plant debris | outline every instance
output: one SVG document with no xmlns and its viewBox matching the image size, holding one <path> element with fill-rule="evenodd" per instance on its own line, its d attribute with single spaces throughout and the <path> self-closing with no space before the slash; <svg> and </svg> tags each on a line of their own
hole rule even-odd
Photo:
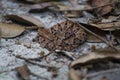
<svg viewBox="0 0 120 80">
<path fill-rule="evenodd" d="M 120 22 L 118 21 L 116 22 L 104 23 L 93 24 L 89 24 L 95 27 L 99 28 L 106 31 L 110 31 L 119 30 L 119 28 Z"/>
<path fill-rule="evenodd" d="M 119 26 L 120 28 L 120 1 L 118 0 L 60 0 L 22 0 L 24 1 L 16 0 L 0 0 L 0 41 L 1 39 L 0 46 L 0 80 L 40 80 L 119 80 L 120 70 L 120 31 Z M 20 35 L 24 33 L 21 37 Z"/>
<path fill-rule="evenodd" d="M 21 26 L 16 24 L 12 24 L 0 23 L 1 37 L 6 38 L 10 38 L 18 36 L 24 32 L 25 30 L 25 28 Z"/>
<path fill-rule="evenodd" d="M 114 5 L 106 5 L 108 6 L 101 7 L 97 9 L 94 10 L 94 13 L 98 16 L 102 16 L 111 12 L 113 8 L 112 6 Z M 102 0 L 88 0 L 88 4 L 92 7 L 97 7 L 102 6 L 107 4 L 112 3 L 115 1 L 113 0 L 104 0 L 106 1 Z"/>
<path fill-rule="evenodd" d="M 26 0 L 27 2 L 36 3 L 44 2 L 49 1 L 55 1 L 53 0 Z"/>
<path fill-rule="evenodd" d="M 120 57 L 119 53 L 110 49 L 99 49 L 101 50 L 96 50 L 96 51 L 81 57 L 77 60 L 73 61 L 70 66 L 73 67 L 75 67 L 79 65 L 79 68 L 81 64 L 82 65 L 89 63 L 88 64 L 93 62 L 96 61 L 107 59 L 109 60 L 110 59 L 118 59 L 119 61 Z"/>
<path fill-rule="evenodd" d="M 92 80 L 92 78 L 95 78 L 96 76 L 100 76 L 104 77 L 101 75 L 105 74 L 103 75 L 109 78 L 110 78 L 110 76 L 106 76 L 110 73 L 115 74 L 116 70 L 119 70 L 120 66 L 118 65 L 117 67 L 117 64 L 120 64 L 119 59 L 120 61 L 120 57 L 119 53 L 116 52 L 108 48 L 104 48 L 106 49 L 98 49 L 94 51 L 89 54 L 84 55 L 82 56 L 78 59 L 72 62 L 71 61 L 70 67 L 70 71 L 69 73 L 74 74 L 69 77 L 76 79 L 74 80 L 81 80 L 88 79 Z M 98 80 L 100 77 L 97 77 Z M 112 65 L 110 64 L 114 64 L 114 66 Z M 75 72 L 70 72 L 72 71 L 73 71 Z M 98 67 L 99 65 L 99 69 Z M 75 73 L 76 72 L 78 73 Z"/>
<path fill-rule="evenodd" d="M 28 26 L 33 26 L 44 27 L 44 24 L 39 20 L 31 15 L 27 14 L 19 14 L 15 15 L 6 15 L 5 17 L 14 21 L 16 21 L 20 23 L 30 25 Z"/>
<path fill-rule="evenodd" d="M 30 73 L 28 68 L 27 65 L 22 65 L 24 66 L 17 67 L 16 69 L 19 74 L 20 74 L 21 78 L 25 80 L 29 80 L 30 78 Z"/>
</svg>

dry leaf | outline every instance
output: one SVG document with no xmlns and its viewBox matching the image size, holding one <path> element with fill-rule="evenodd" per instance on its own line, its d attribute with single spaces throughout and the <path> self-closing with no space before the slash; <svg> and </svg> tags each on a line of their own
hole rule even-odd
<svg viewBox="0 0 120 80">
<path fill-rule="evenodd" d="M 25 80 L 29 80 L 30 78 L 30 73 L 28 68 L 27 65 L 22 65 L 24 66 L 17 67 L 16 69 L 19 74 L 20 74 L 21 78 L 23 78 Z"/>
<path fill-rule="evenodd" d="M 101 37 L 105 39 L 106 41 L 106 35 L 105 31 L 102 30 L 96 27 L 92 26 L 88 24 L 89 25 L 83 24 L 82 25 L 88 29 L 96 34 Z M 87 41 L 90 42 L 104 42 L 93 35 L 89 33 L 87 33 Z"/>
<path fill-rule="evenodd" d="M 14 21 L 16 21 L 20 23 L 26 24 L 30 26 L 33 26 L 44 27 L 44 24 L 39 20 L 31 15 L 27 14 L 18 14 L 16 15 L 6 15 L 6 18 L 8 18 Z"/>
<path fill-rule="evenodd" d="M 30 12 L 42 12 L 45 8 L 45 11 L 48 7 L 53 6 L 49 3 L 42 3 L 38 4 L 32 5 L 29 11 Z"/>
<path fill-rule="evenodd" d="M 0 23 L 1 36 L 4 38 L 12 38 L 18 36 L 24 32 L 25 30 L 25 28 L 19 25 L 13 24 Z"/>
<path fill-rule="evenodd" d="M 86 55 L 82 56 L 78 59 L 72 62 L 70 65 L 71 68 L 76 68 L 81 66 L 82 65 L 94 62 L 97 61 L 95 62 L 105 60 L 107 59 L 110 60 L 110 59 L 113 60 L 111 59 L 120 60 L 120 54 L 117 52 L 111 49 L 99 49 L 94 52 L 92 52 Z"/>
<path fill-rule="evenodd" d="M 73 11 L 77 12 L 78 11 L 79 13 L 81 8 L 79 7 L 76 8 L 76 7 L 71 6 L 60 3 L 53 3 L 55 2 L 51 3 L 52 6 L 53 4 L 53 6 L 49 8 L 49 9 L 53 11 L 64 12 L 69 11 Z"/>
<path fill-rule="evenodd" d="M 92 43 L 93 42 L 103 42 L 103 41 L 93 35 L 89 33 L 87 33 L 87 41 Z M 101 37 L 103 37 L 102 35 Z"/>
<path fill-rule="evenodd" d="M 119 29 L 120 23 L 120 21 L 116 22 L 106 23 L 101 23 L 95 24 L 91 23 L 90 25 L 94 26 L 95 27 L 99 28 L 106 31 L 113 31 L 117 29 Z"/>
<path fill-rule="evenodd" d="M 120 16 L 109 16 L 107 19 L 105 18 L 102 19 L 101 22 L 98 23 L 106 23 L 117 22 Z"/>
<path fill-rule="evenodd" d="M 73 69 L 70 69 L 69 74 L 69 80 L 82 80 L 82 76 L 80 76 L 78 72 Z"/>
<path fill-rule="evenodd" d="M 78 3 L 78 0 L 70 0 L 71 3 L 73 7 L 77 7 Z"/>
<path fill-rule="evenodd" d="M 55 49 L 60 50 L 72 51 L 73 50 L 82 44 L 86 39 L 86 34 L 82 28 L 81 28 L 76 24 L 69 21 L 64 21 L 66 22 L 62 22 L 60 23 L 55 25 L 48 29 L 41 29 L 41 27 L 38 31 L 39 41 L 42 47 L 44 47 L 52 51 L 57 50 Z"/>
<path fill-rule="evenodd" d="M 55 1 L 53 0 L 26 0 L 27 2 L 36 3 L 44 2 L 49 1 Z"/>
<path fill-rule="evenodd" d="M 114 7 L 114 13 L 112 14 L 116 15 L 120 15 L 120 1 L 116 3 Z"/>
<path fill-rule="evenodd" d="M 95 9 L 94 12 L 96 14 L 98 15 L 96 16 L 102 16 L 109 13 L 109 11 L 110 13 L 113 8 L 112 5 L 108 5 L 107 4 L 111 3 L 115 0 L 88 0 L 88 4 L 92 7 L 99 7 L 101 8 L 99 8 Z M 103 6 L 105 7 L 101 7 L 99 6 Z M 108 6 L 104 6 L 104 5 L 107 5 Z"/>
</svg>

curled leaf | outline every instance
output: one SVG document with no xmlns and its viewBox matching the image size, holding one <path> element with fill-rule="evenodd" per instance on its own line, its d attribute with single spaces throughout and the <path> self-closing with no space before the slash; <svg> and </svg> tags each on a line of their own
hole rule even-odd
<svg viewBox="0 0 120 80">
<path fill-rule="evenodd" d="M 115 60 L 113 59 L 118 60 L 120 60 L 120 54 L 117 52 L 111 49 L 100 49 L 94 52 L 89 53 L 89 54 L 82 56 L 78 59 L 72 62 L 70 66 L 72 68 L 77 68 L 83 65 L 89 64 L 92 63 L 99 61 L 102 61 L 107 59 L 108 60 Z"/>
<path fill-rule="evenodd" d="M 25 0 L 28 2 L 33 3 L 37 3 L 49 1 L 55 1 L 53 0 Z"/>
<path fill-rule="evenodd" d="M 10 19 L 14 21 L 16 21 L 20 23 L 26 24 L 30 26 L 34 26 L 43 27 L 44 25 L 41 21 L 31 15 L 27 14 L 18 14 L 16 15 L 6 15 L 6 18 Z"/>
<path fill-rule="evenodd" d="M 41 4 L 36 4 L 32 5 L 29 11 L 30 12 L 42 12 L 45 8 L 45 10 L 50 6 L 52 5 L 49 3 L 39 3 Z"/>
<path fill-rule="evenodd" d="M 116 29 L 119 29 L 120 23 L 120 22 L 110 22 L 112 23 L 107 23 L 95 24 L 91 24 L 91 25 L 99 28 L 107 31 L 112 31 Z"/>
<path fill-rule="evenodd" d="M 16 68 L 17 72 L 20 74 L 21 78 L 23 78 L 25 80 L 29 80 L 30 76 L 30 73 L 28 68 L 27 65 L 23 65 L 21 66 Z"/>
<path fill-rule="evenodd" d="M 79 75 L 78 71 L 73 70 L 75 69 L 70 69 L 69 74 L 69 80 L 82 80 L 82 77 L 83 76 Z"/>
<path fill-rule="evenodd" d="M 12 24 L 0 23 L 1 36 L 4 38 L 12 38 L 18 36 L 24 32 L 25 30 L 25 28 L 21 26 L 16 24 Z"/>
<path fill-rule="evenodd" d="M 111 3 L 115 0 L 88 0 L 88 3 L 90 6 L 96 8 L 94 7 L 100 7 L 100 8 L 95 9 L 94 12 L 96 14 L 98 15 L 96 16 L 102 16 L 106 14 L 107 14 L 112 11 L 113 7 L 110 3 Z M 101 7 L 99 6 L 103 6 L 104 7 Z M 107 6 L 104 6 L 105 4 Z M 108 4 L 110 5 L 107 5 Z"/>
</svg>

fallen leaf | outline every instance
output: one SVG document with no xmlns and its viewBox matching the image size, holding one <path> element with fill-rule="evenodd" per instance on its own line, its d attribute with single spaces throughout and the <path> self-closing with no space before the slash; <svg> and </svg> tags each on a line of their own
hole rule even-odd
<svg viewBox="0 0 120 80">
<path fill-rule="evenodd" d="M 26 0 L 27 2 L 36 3 L 44 2 L 49 1 L 55 1 L 53 0 Z"/>
<path fill-rule="evenodd" d="M 78 3 L 78 0 L 70 0 L 71 3 L 73 7 L 77 7 Z"/>
<path fill-rule="evenodd" d="M 25 80 L 29 80 L 30 78 L 30 73 L 28 68 L 27 65 L 23 65 L 21 66 L 16 68 L 17 72 L 20 74 L 21 78 L 23 78 Z"/>
<path fill-rule="evenodd" d="M 57 2 L 59 3 L 52 2 L 52 3 L 50 4 L 54 6 L 48 8 L 53 11 L 64 12 L 70 12 L 68 11 L 74 12 L 72 11 L 78 12 L 76 11 L 80 12 L 81 10 L 80 6 L 78 7 L 77 8 L 69 5 L 66 5 L 62 3 Z"/>
<path fill-rule="evenodd" d="M 119 80 L 119 73 L 120 75 L 119 71 L 120 73 L 120 68 L 116 69 L 114 69 L 106 70 L 98 72 L 91 74 L 87 74 L 89 75 L 85 76 L 89 78 L 89 80 L 95 80 L 93 79 L 97 80 L 95 79 L 100 80 L 112 80 L 110 79 L 115 80 Z"/>
<path fill-rule="evenodd" d="M 53 51 L 57 49 L 58 50 L 62 50 L 71 51 L 73 50 L 82 44 L 86 39 L 86 34 L 82 28 L 81 28 L 76 24 L 70 21 L 64 21 L 66 22 L 62 22 L 55 25 L 50 28 L 46 29 L 39 29 L 38 31 L 38 35 L 39 41 L 41 44 L 41 46 L 47 48 L 48 50 L 52 50 Z"/>
<path fill-rule="evenodd" d="M 80 76 L 77 70 L 71 69 L 69 71 L 69 80 L 82 80 L 82 76 Z"/>
<path fill-rule="evenodd" d="M 99 8 L 95 9 L 94 12 L 97 16 L 102 16 L 111 12 L 113 8 L 113 5 L 108 5 L 107 4 L 111 3 L 115 0 L 88 0 L 88 4 L 92 7 L 99 7 L 101 8 Z M 103 6 L 105 7 L 101 7 L 99 6 Z M 108 6 L 105 6 L 103 5 L 107 5 Z"/>
<path fill-rule="evenodd" d="M 120 16 L 109 16 L 108 18 L 104 18 L 101 20 L 102 21 L 98 23 L 108 23 L 120 21 L 118 20 Z"/>
<path fill-rule="evenodd" d="M 120 22 L 120 21 L 115 22 L 105 23 L 101 23 L 95 24 L 93 23 L 89 24 L 95 27 L 99 28 L 106 31 L 110 31 L 119 30 Z"/>
<path fill-rule="evenodd" d="M 87 41 L 92 43 L 95 42 L 103 42 L 103 41 L 93 35 L 89 33 L 87 33 Z M 101 37 L 103 37 L 102 35 Z"/>
<path fill-rule="evenodd" d="M 116 15 L 120 15 L 120 2 L 117 2 L 114 7 L 114 11 L 113 14 Z"/>
<path fill-rule="evenodd" d="M 71 61 L 70 67 L 72 68 L 76 68 L 86 64 L 94 63 L 94 62 L 106 60 L 106 59 L 109 60 L 120 60 L 120 56 L 119 52 L 113 51 L 115 50 L 104 48 L 106 49 L 99 49 L 86 55 L 81 56 L 80 58 L 72 62 Z"/>
<path fill-rule="evenodd" d="M 25 28 L 21 26 L 16 24 L 12 24 L 0 23 L 1 36 L 4 38 L 12 38 L 18 36 L 24 32 L 25 30 Z"/>
<path fill-rule="evenodd" d="M 97 27 L 92 26 L 88 24 L 81 24 L 88 29 L 96 34 L 101 37 L 105 39 L 106 41 L 106 35 L 105 31 L 104 31 Z M 87 36 L 87 41 L 90 42 L 103 42 L 103 41 L 91 34 L 87 32 L 86 34 Z"/>
<path fill-rule="evenodd" d="M 48 9 L 48 7 L 53 6 L 49 3 L 41 3 L 39 4 L 35 4 L 31 6 L 29 12 L 33 12 L 31 13 L 36 12 L 42 12 L 44 10 Z"/>
<path fill-rule="evenodd" d="M 5 17 L 14 21 L 16 21 L 20 23 L 26 24 L 30 26 L 33 26 L 44 27 L 44 24 L 39 20 L 31 15 L 27 14 L 19 14 L 15 15 L 6 15 Z"/>
</svg>

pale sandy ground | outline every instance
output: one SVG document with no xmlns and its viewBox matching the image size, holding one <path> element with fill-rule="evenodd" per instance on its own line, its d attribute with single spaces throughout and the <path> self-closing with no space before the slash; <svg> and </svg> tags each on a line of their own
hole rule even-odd
<svg viewBox="0 0 120 80">
<path fill-rule="evenodd" d="M 16 71 L 9 71 L 9 70 L 14 69 L 14 68 L 19 66 L 25 63 L 23 60 L 18 59 L 13 56 L 13 54 L 16 55 L 20 55 L 26 58 L 36 58 L 40 56 L 39 52 L 44 51 L 46 55 L 50 52 L 49 51 L 40 47 L 40 44 L 37 42 L 35 42 L 31 41 L 37 37 L 37 31 L 26 31 L 24 34 L 18 37 L 11 39 L 2 39 L 1 42 L 0 47 L 1 45 L 0 52 L 0 72 L 8 70 L 8 71 L 10 72 L 7 72 L 0 74 L 0 80 L 19 80 L 16 75 Z M 67 78 L 68 72 L 68 66 L 67 66 L 70 62 L 70 60 L 65 57 L 59 57 L 59 56 L 55 54 L 51 54 L 49 57 L 51 61 L 49 64 L 51 64 L 56 65 L 62 67 L 59 70 L 59 76 L 57 78 L 53 79 L 51 79 L 51 73 L 46 70 L 45 68 L 41 68 L 37 66 L 35 66 L 28 64 L 30 66 L 28 66 L 31 71 L 44 77 L 50 78 L 48 79 L 51 80 L 68 80 L 68 76 Z M 29 9 L 30 8 L 26 5 L 25 7 L 19 7 L 18 3 L 11 1 L 13 0 L 0 0 L 0 6 L 2 6 L 0 12 L 1 10 L 1 15 L 9 14 L 17 14 L 26 13 Z M 64 21 L 64 20 L 58 13 L 59 17 L 55 18 L 55 17 L 52 13 L 46 12 L 45 13 L 39 14 L 31 14 L 33 15 L 37 18 L 41 20 L 45 25 L 47 27 L 49 27 L 59 22 Z M 90 44 L 85 43 L 87 44 L 83 45 L 80 51 L 79 55 L 83 53 L 85 53 L 89 51 L 91 46 L 93 45 L 97 45 L 97 47 L 104 47 L 107 45 L 100 43 L 102 44 L 94 44 L 96 43 Z M 31 76 L 31 79 L 29 80 L 42 80 L 44 79 L 39 79 L 35 77 Z M 37 63 L 41 63 L 45 64 L 47 63 L 44 59 Z M 28 48 L 23 45 L 31 45 L 31 48 Z M 21 44 L 16 44 L 18 42 Z M 21 3 L 19 3 L 19 4 L 23 4 Z M 3 20 L 2 18 L 1 21 Z M 4 11 L 3 9 L 4 7 Z M 82 20 L 84 20 L 83 18 Z"/>
</svg>

